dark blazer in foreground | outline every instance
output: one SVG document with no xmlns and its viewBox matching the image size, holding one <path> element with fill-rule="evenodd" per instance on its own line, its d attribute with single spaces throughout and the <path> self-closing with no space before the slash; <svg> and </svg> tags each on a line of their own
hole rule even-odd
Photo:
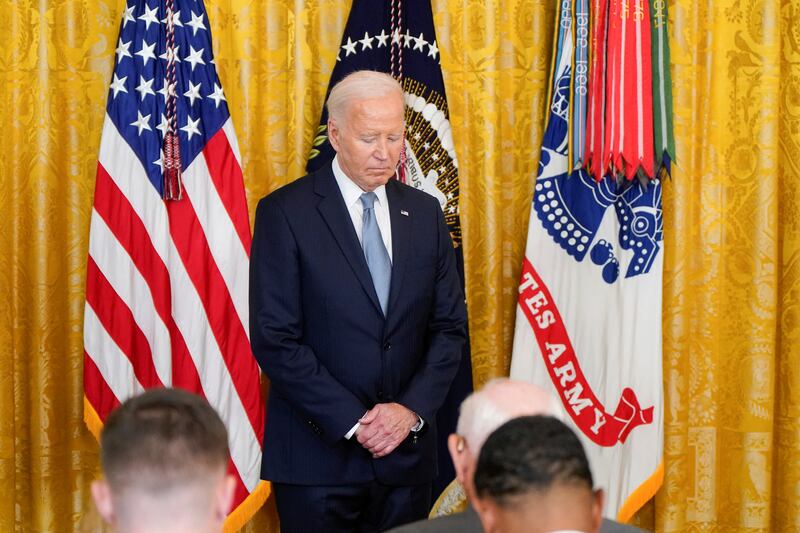
<svg viewBox="0 0 800 533">
<path fill-rule="evenodd" d="M 429 482 L 436 473 L 436 412 L 442 403 L 459 364 L 465 337 L 466 311 L 456 269 L 453 247 L 439 204 L 432 196 L 391 179 L 386 188 L 391 220 L 393 268 L 387 316 L 383 317 L 364 254 L 329 164 L 318 171 L 286 185 L 261 200 L 257 209 L 250 265 L 250 328 L 253 353 L 271 382 L 265 427 L 262 478 L 278 482 L 305 485 L 343 485 L 377 480 L 387 485 L 414 485 Z M 390 455 L 374 461 L 354 437 L 348 441 L 343 437 L 363 414 L 378 403 L 398 402 L 423 417 L 426 427 L 415 443 L 411 435 Z"/>
<path fill-rule="evenodd" d="M 470 505 L 465 511 L 428 520 L 419 521 L 390 530 L 391 533 L 484 533 L 478 515 Z M 643 533 L 643 530 L 603 518 L 600 533 Z"/>
</svg>

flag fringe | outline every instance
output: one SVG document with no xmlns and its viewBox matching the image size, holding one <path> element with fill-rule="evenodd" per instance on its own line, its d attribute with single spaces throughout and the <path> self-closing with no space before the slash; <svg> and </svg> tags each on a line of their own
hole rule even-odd
<svg viewBox="0 0 800 533">
<path fill-rule="evenodd" d="M 87 427 L 97 440 L 99 442 L 103 424 L 99 416 L 86 396 L 83 396 L 84 408 L 84 421 Z"/>
<path fill-rule="evenodd" d="M 261 480 L 255 490 L 248 495 L 226 519 L 223 528 L 223 533 L 232 533 L 241 529 L 254 515 L 263 505 L 271 494 L 271 483 Z M 103 423 L 86 396 L 84 394 L 84 422 L 89 430 L 99 442 L 99 437 L 103 427 Z"/>
<path fill-rule="evenodd" d="M 226 519 L 223 528 L 223 533 L 232 533 L 241 529 L 254 515 L 263 505 L 271 494 L 271 483 L 261 480 L 253 492 L 243 501 L 237 507 Z"/>
<path fill-rule="evenodd" d="M 631 493 L 631 494 L 625 501 L 621 507 L 617 515 L 617 521 L 627 523 L 633 516 L 638 511 L 652 498 L 663 484 L 664 472 L 664 464 L 662 459 L 653 474 Z"/>
</svg>

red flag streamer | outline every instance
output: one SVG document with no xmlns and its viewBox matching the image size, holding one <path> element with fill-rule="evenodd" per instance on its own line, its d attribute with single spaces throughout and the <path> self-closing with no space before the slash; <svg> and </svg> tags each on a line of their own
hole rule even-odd
<svg viewBox="0 0 800 533">
<path fill-rule="evenodd" d="M 590 12 L 592 16 L 591 28 L 591 64 L 588 100 L 588 123 L 587 144 L 586 167 L 597 182 L 603 177 L 604 131 L 605 106 L 606 48 L 606 36 L 608 21 L 608 0 L 593 0 Z"/>
<path fill-rule="evenodd" d="M 607 33 L 606 89 L 605 93 L 606 99 L 605 110 L 606 116 L 603 149 L 602 173 L 616 174 L 615 167 L 617 163 L 616 156 L 619 140 L 621 125 L 620 103 L 622 86 L 621 79 L 622 72 L 621 63 L 621 38 L 622 34 L 621 13 L 621 4 L 623 0 L 610 0 L 608 8 Z"/>
<path fill-rule="evenodd" d="M 627 179 L 631 181 L 639 168 L 650 178 L 654 178 L 654 162 L 653 131 L 651 43 L 649 8 L 648 0 L 632 0 L 623 13 L 624 17 L 623 37 L 625 58 L 621 70 L 626 74 L 623 82 L 624 98 L 621 103 L 623 120 L 621 124 L 623 137 L 620 144 L 621 148 L 619 156 Z M 621 164 L 617 170 L 623 171 Z"/>
</svg>

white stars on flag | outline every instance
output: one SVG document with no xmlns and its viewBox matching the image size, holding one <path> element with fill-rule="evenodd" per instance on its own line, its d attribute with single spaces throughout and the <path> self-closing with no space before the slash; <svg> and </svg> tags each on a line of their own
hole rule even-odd
<svg viewBox="0 0 800 533">
<path fill-rule="evenodd" d="M 195 50 L 193 46 L 190 46 L 190 51 L 189 55 L 184 58 L 185 61 L 191 64 L 191 68 L 192 72 L 193 72 L 196 65 L 199 64 L 205 65 L 206 64 L 202 57 L 204 49 Z"/>
<path fill-rule="evenodd" d="M 196 134 L 200 136 L 200 131 L 198 126 L 200 122 L 199 118 L 193 121 L 190 117 L 187 116 L 187 122 L 185 126 L 180 128 L 180 130 L 186 132 L 188 139 L 191 140 L 192 136 Z"/>
<path fill-rule="evenodd" d="M 112 98 L 116 98 L 119 92 L 129 93 L 128 92 L 124 85 L 127 79 L 127 75 L 121 78 L 118 78 L 116 72 L 113 75 L 113 80 L 109 88 L 114 92 Z"/>
<path fill-rule="evenodd" d="M 160 131 L 162 135 L 162 138 L 166 136 L 166 134 L 170 129 L 170 127 L 166 117 L 164 113 L 161 113 L 161 119 L 160 124 L 155 128 Z"/>
<path fill-rule="evenodd" d="M 141 136 L 142 131 L 144 130 L 153 131 L 149 125 L 149 120 L 151 116 L 150 114 L 143 116 L 141 112 L 137 110 L 138 119 L 130 124 L 130 125 L 138 128 L 138 135 Z"/>
<path fill-rule="evenodd" d="M 132 57 L 129 51 L 130 46 L 133 41 L 124 42 L 121 37 L 115 52 L 117 56 L 117 62 L 121 61 L 125 57 Z"/>
<path fill-rule="evenodd" d="M 379 48 L 383 46 L 387 46 L 387 42 L 389 37 L 389 34 L 385 34 L 385 30 L 382 29 L 380 35 L 375 36 L 375 37 L 378 41 L 377 47 Z"/>
<path fill-rule="evenodd" d="M 356 46 L 358 41 L 354 42 L 352 40 L 348 35 L 347 43 L 340 48 L 342 48 L 346 50 L 346 57 L 352 54 L 356 54 Z"/>
<path fill-rule="evenodd" d="M 155 49 L 156 42 L 151 43 L 153 44 L 148 44 L 145 39 L 142 39 L 142 45 L 141 49 L 134 54 L 141 57 L 145 66 L 148 62 L 151 59 L 155 60 L 154 47 Z"/>
<path fill-rule="evenodd" d="M 194 104 L 196 99 L 202 99 L 202 96 L 200 94 L 200 90 L 202 83 L 195 85 L 189 80 L 189 89 L 184 94 L 185 97 L 189 98 L 190 102 L 190 106 Z"/>
<path fill-rule="evenodd" d="M 142 76 L 140 74 L 140 78 L 139 85 L 134 89 L 141 94 L 141 101 L 144 101 L 145 96 L 149 94 L 152 95 L 156 95 L 152 88 L 153 83 L 154 79 L 147 80 Z"/>
<path fill-rule="evenodd" d="M 433 41 L 433 42 L 429 44 L 429 50 L 428 55 L 429 57 L 433 57 L 434 59 L 435 60 L 439 52 L 439 50 L 437 46 L 435 41 Z"/>
<path fill-rule="evenodd" d="M 439 50 L 435 41 L 427 41 L 421 31 L 417 37 L 408 32 L 402 34 L 396 29 L 393 34 L 387 33 L 385 29 L 381 29 L 380 34 L 370 35 L 368 31 L 363 34 L 363 38 L 357 38 L 354 41 L 352 36 L 347 36 L 346 42 L 342 44 L 337 52 L 336 61 L 340 62 L 342 58 L 341 54 L 343 51 L 346 57 L 370 50 L 375 50 L 382 47 L 388 47 L 390 38 L 393 44 L 414 50 L 433 58 L 434 61 L 438 61 Z M 202 24 L 202 17 L 198 16 L 196 19 L 198 24 Z M 192 14 L 193 19 L 189 26 L 193 26 L 195 22 L 195 15 Z M 426 46 L 428 49 L 426 55 Z M 188 57 L 184 59 L 189 61 Z"/>
<path fill-rule="evenodd" d="M 191 15 L 191 21 L 186 24 L 191 27 L 192 27 L 193 31 L 193 35 L 195 35 L 199 29 L 208 30 L 204 24 L 202 15 L 196 15 L 192 10 Z"/>
<path fill-rule="evenodd" d="M 428 45 L 428 43 L 424 38 L 422 31 L 419 36 L 419 37 L 413 39 L 417 42 L 416 43 L 413 48 L 414 50 L 418 50 L 424 52 L 424 46 Z"/>
<path fill-rule="evenodd" d="M 362 51 L 363 51 L 368 48 L 372 50 L 372 42 L 374 39 L 374 37 L 369 37 L 369 34 L 365 31 L 364 38 L 359 40 L 359 41 L 362 45 Z"/>
<path fill-rule="evenodd" d="M 163 170 L 163 158 L 158 154 L 169 132 L 179 133 L 181 156 L 191 162 L 206 141 L 205 135 L 214 136 L 229 115 L 226 98 L 214 68 L 209 27 L 202 3 L 192 1 L 193 8 L 176 1 L 174 10 L 168 14 L 160 0 L 126 0 L 121 19 L 121 31 L 115 49 L 115 67 L 109 87 L 107 110 L 118 130 L 140 156 L 141 161 L 149 161 L 147 172 L 154 184 Z M 176 63 L 176 78 L 170 85 L 163 63 L 157 64 L 159 60 Z M 365 42 L 353 44 L 353 53 L 358 53 L 365 43 L 374 47 L 376 38 L 365 34 Z M 170 23 L 175 31 L 175 43 L 168 47 L 165 35 Z M 179 119 L 169 118 L 172 97 Z"/>
<path fill-rule="evenodd" d="M 144 7 L 145 13 L 137 18 L 145 23 L 145 30 L 149 30 L 150 23 L 154 23 L 158 24 L 159 22 L 158 17 L 157 19 L 158 6 L 157 6 L 151 10 L 146 4 Z"/>
<path fill-rule="evenodd" d="M 133 13 L 135 9 L 135 4 L 134 6 L 126 7 L 123 17 L 123 29 L 128 23 L 129 22 L 134 22 L 135 24 L 135 18 L 133 15 Z"/>
<path fill-rule="evenodd" d="M 214 92 L 206 96 L 214 101 L 217 109 L 221 101 L 226 101 L 222 89 L 220 85 L 215 83 L 214 86 Z"/>
</svg>

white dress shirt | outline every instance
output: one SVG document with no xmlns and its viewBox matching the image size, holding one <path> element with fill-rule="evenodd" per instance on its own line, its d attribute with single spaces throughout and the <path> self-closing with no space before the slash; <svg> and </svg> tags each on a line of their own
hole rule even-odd
<svg viewBox="0 0 800 533">
<path fill-rule="evenodd" d="M 332 169 L 335 179 L 343 198 L 360 243 L 362 243 L 363 213 L 363 207 L 360 198 L 364 191 L 344 173 L 338 162 L 338 156 L 335 156 L 332 162 Z M 391 262 L 393 258 L 392 248 L 391 223 L 385 185 L 381 185 L 373 191 L 377 198 L 373 208 L 382 239 L 388 253 Z M 344 437 L 349 440 L 361 424 L 358 421 Z M 418 423 L 415 427 L 415 432 L 420 429 L 425 422 L 418 416 Z"/>
<path fill-rule="evenodd" d="M 347 208 L 360 243 L 362 242 L 363 208 L 360 198 L 364 191 L 344 173 L 338 162 L 338 157 L 333 157 L 332 168 L 334 176 Z M 374 206 L 375 218 L 391 262 L 393 257 L 392 250 L 392 239 L 388 200 L 386 193 L 385 185 L 381 185 L 373 191 L 378 196 Z"/>
</svg>

